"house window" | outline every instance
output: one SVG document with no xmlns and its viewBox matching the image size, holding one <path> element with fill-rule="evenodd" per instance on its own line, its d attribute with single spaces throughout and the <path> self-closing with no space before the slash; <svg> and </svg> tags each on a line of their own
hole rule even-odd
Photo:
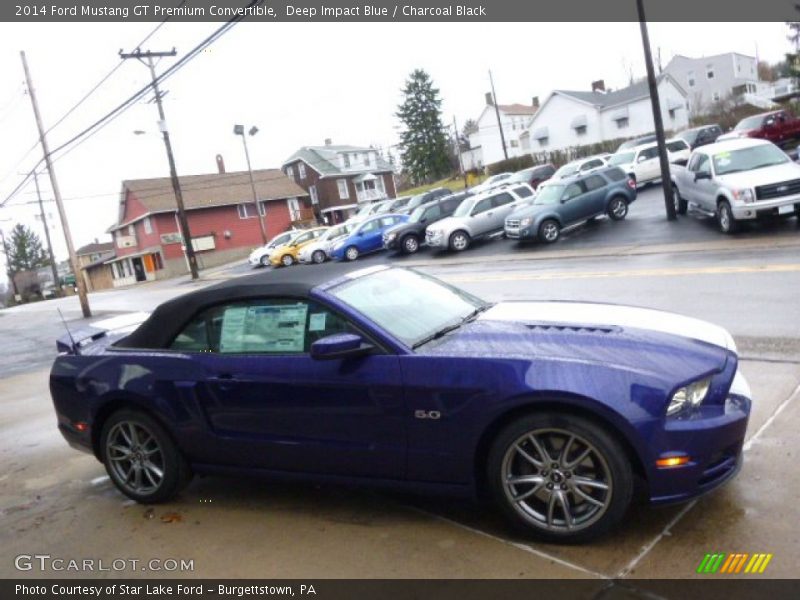
<svg viewBox="0 0 800 600">
<path fill-rule="evenodd" d="M 364 155 L 364 164 L 366 167 L 370 167 L 370 156 L 368 153 Z"/>
<path fill-rule="evenodd" d="M 130 236 L 134 236 L 135 234 L 135 229 L 133 224 L 132 224 L 128 226 L 128 235 Z"/>
<path fill-rule="evenodd" d="M 349 154 L 343 154 L 343 156 L 344 166 L 347 168 L 351 166 Z"/>
<path fill-rule="evenodd" d="M 715 75 L 713 67 L 713 65 L 708 65 L 706 69 L 706 75 L 708 80 L 714 79 Z"/>
<path fill-rule="evenodd" d="M 670 118 L 673 119 L 675 118 L 675 109 L 669 109 L 668 113 Z"/>
<path fill-rule="evenodd" d="M 543 138 L 539 138 L 538 140 L 540 147 L 544 147 L 548 145 L 549 139 L 548 137 L 541 137 Z"/>
<path fill-rule="evenodd" d="M 720 100 L 720 96 L 719 92 L 713 92 L 712 95 L 712 100 L 715 102 L 719 102 Z"/>
<path fill-rule="evenodd" d="M 240 219 L 245 219 L 255 217 L 255 212 L 253 204 L 238 204 L 237 207 L 238 215 Z"/>
<path fill-rule="evenodd" d="M 295 179 L 294 175 L 294 171 L 293 166 L 288 166 L 287 169 L 286 174 L 287 172 L 287 176 L 294 180 Z"/>
<path fill-rule="evenodd" d="M 152 224 L 149 216 L 144 218 L 143 223 L 144 230 L 146 234 L 152 234 Z"/>
<path fill-rule="evenodd" d="M 337 182 L 338 190 L 340 199 L 349 199 L 349 192 L 346 179 L 338 179 Z"/>
<path fill-rule="evenodd" d="M 696 82 L 695 81 L 695 72 L 692 70 L 687 72 L 688 86 L 690 87 L 694 87 Z"/>
<path fill-rule="evenodd" d="M 306 177 L 306 173 L 305 164 L 303 163 L 299 163 L 298 166 L 299 179 L 305 179 Z"/>
<path fill-rule="evenodd" d="M 517 140 L 510 140 L 510 146 L 513 148 L 517 148 L 518 146 L 519 145 Z"/>
<path fill-rule="evenodd" d="M 266 216 L 266 206 L 264 202 L 258 202 L 257 204 L 258 210 L 258 214 L 263 217 Z"/>
<path fill-rule="evenodd" d="M 576 135 L 580 136 L 585 135 L 587 130 L 587 126 L 586 125 L 582 125 L 575 128 Z"/>
<path fill-rule="evenodd" d="M 300 207 L 299 203 L 298 198 L 294 197 L 287 199 L 287 206 L 289 213 L 291 221 L 296 221 L 300 220 Z"/>
<path fill-rule="evenodd" d="M 312 204 L 316 204 L 315 205 L 319 203 L 316 186 L 313 185 L 309 187 L 309 192 Z"/>
<path fill-rule="evenodd" d="M 621 118 L 616 121 L 618 129 L 623 129 L 628 127 L 629 125 L 629 121 L 628 117 L 624 117 L 622 118 Z"/>
</svg>

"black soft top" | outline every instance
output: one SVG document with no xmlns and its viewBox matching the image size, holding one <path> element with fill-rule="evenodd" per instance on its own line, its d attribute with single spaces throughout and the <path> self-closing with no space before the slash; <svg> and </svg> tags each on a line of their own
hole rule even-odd
<svg viewBox="0 0 800 600">
<path fill-rule="evenodd" d="M 203 309 L 222 303 L 267 296 L 278 296 L 298 298 L 307 298 L 311 290 L 319 285 L 337 280 L 347 273 L 364 268 L 364 264 L 350 263 L 328 263 L 324 265 L 299 266 L 288 268 L 272 269 L 253 275 L 235 278 L 188 293 L 168 301 L 158 306 L 148 319 L 129 335 L 115 343 L 114 347 L 133 348 L 166 348 L 193 316 Z"/>
</svg>

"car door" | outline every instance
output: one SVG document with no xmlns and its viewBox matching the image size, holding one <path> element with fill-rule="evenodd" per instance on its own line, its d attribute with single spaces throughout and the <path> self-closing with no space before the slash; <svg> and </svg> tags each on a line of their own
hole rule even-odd
<svg viewBox="0 0 800 600">
<path fill-rule="evenodd" d="M 708 211 L 715 211 L 716 207 L 715 186 L 710 178 L 711 174 L 711 161 L 709 155 L 701 152 L 696 152 L 692 157 L 687 168 L 691 193 L 687 200 L 696 204 Z"/>
<path fill-rule="evenodd" d="M 562 195 L 560 202 L 559 214 L 562 219 L 562 225 L 568 225 L 580 221 L 585 210 L 582 206 L 586 198 L 586 190 L 581 180 L 568 184 Z"/>
<path fill-rule="evenodd" d="M 493 226 L 492 218 L 493 214 L 491 197 L 489 196 L 477 201 L 470 214 L 470 223 L 471 233 L 473 237 L 482 235 L 491 231 Z"/>
<path fill-rule="evenodd" d="M 579 221 L 605 212 L 605 189 L 607 185 L 607 181 L 599 174 L 594 174 L 587 177 L 583 180 L 583 184 L 587 192 L 575 200 Z"/>
<path fill-rule="evenodd" d="M 508 192 L 502 192 L 491 197 L 492 210 L 490 211 L 491 231 L 500 230 L 504 229 L 505 219 L 514 209 L 514 203 L 519 199 Z"/>
<path fill-rule="evenodd" d="M 638 182 L 644 182 L 653 180 L 660 176 L 660 166 L 657 146 L 642 149 L 636 159 L 635 168 L 636 176 Z"/>
<path fill-rule="evenodd" d="M 171 345 L 173 350 L 186 353 L 205 375 L 186 396 L 199 405 L 208 429 L 203 445 L 192 452 L 202 460 L 222 465 L 253 467 L 286 472 L 308 472 L 398 479 L 404 477 L 406 440 L 401 375 L 397 356 L 384 351 L 377 346 L 373 354 L 355 358 L 324 360 L 312 359 L 308 351 L 315 340 L 337 333 L 357 331 L 343 316 L 313 300 L 284 297 L 264 297 L 219 305 L 197 315 Z"/>
<path fill-rule="evenodd" d="M 382 241 L 381 218 L 375 218 L 365 223 L 356 234 L 358 250 L 362 253 L 366 253 L 374 251 L 382 246 Z"/>
</svg>

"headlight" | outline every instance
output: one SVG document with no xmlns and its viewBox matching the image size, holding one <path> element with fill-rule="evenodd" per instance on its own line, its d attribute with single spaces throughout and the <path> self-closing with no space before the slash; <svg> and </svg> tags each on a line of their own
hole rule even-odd
<svg viewBox="0 0 800 600">
<path fill-rule="evenodd" d="M 700 405 L 705 398 L 709 390 L 711 378 L 699 380 L 679 389 L 673 394 L 666 412 L 668 416 L 674 415 L 689 407 L 695 408 Z"/>
<path fill-rule="evenodd" d="M 746 203 L 752 203 L 754 200 L 754 195 L 752 190 L 748 188 L 744 189 L 738 190 L 733 190 L 733 197 L 737 200 Z"/>
<path fill-rule="evenodd" d="M 520 221 L 520 227 L 526 227 L 530 225 L 532 221 L 532 217 L 528 217 L 526 218 L 522 218 Z"/>
</svg>

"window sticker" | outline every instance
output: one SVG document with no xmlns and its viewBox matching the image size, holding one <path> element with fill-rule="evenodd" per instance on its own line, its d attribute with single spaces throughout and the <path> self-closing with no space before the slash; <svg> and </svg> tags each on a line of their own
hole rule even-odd
<svg viewBox="0 0 800 600">
<path fill-rule="evenodd" d="M 315 332 L 324 331 L 326 328 L 326 319 L 327 313 L 315 313 L 310 315 L 309 322 L 309 332 Z"/>
<path fill-rule="evenodd" d="M 224 311 L 220 343 L 220 353 L 266 352 L 281 353 L 298 353 L 304 351 L 305 329 L 308 307 L 305 303 L 290 305 L 257 305 L 233 307 L 228 308 Z"/>
<path fill-rule="evenodd" d="M 725 167 L 731 165 L 730 152 L 723 152 L 715 156 L 715 164 L 719 167 Z"/>
</svg>

